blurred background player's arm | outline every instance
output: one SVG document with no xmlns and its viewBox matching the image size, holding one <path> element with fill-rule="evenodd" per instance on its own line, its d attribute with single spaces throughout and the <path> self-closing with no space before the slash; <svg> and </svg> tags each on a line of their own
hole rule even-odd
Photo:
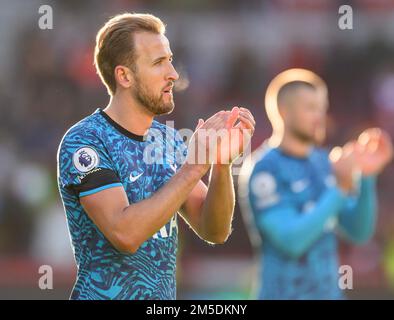
<svg viewBox="0 0 394 320">
<path fill-rule="evenodd" d="M 347 239 L 355 243 L 362 243 L 370 239 L 374 232 L 376 223 L 377 207 L 376 182 L 376 177 L 392 159 L 393 153 L 392 143 L 389 135 L 385 132 L 377 128 L 372 128 L 364 131 L 359 137 L 357 141 L 352 141 L 345 146 L 344 151 L 347 147 L 354 155 L 357 165 L 361 172 L 362 176 L 358 194 L 348 199 L 347 202 L 339 216 L 339 226 Z"/>
<path fill-rule="evenodd" d="M 291 189 L 275 177 L 274 170 L 270 172 L 264 168 L 259 170 L 253 174 L 250 184 L 250 198 L 260 232 L 271 241 L 271 243 L 285 254 L 293 258 L 299 257 L 307 251 L 310 247 L 322 234 L 329 219 L 336 216 L 342 208 L 346 199 L 346 194 L 351 188 L 351 183 L 352 179 L 349 168 L 352 163 L 348 157 L 339 157 L 334 164 L 336 177 L 338 182 L 338 186 L 333 186 L 325 190 L 311 209 L 306 213 L 301 213 L 292 199 Z M 265 179 L 266 181 L 261 181 L 254 186 L 254 179 Z M 264 192 L 261 194 L 261 188 L 255 187 L 259 185 L 264 185 Z"/>
<path fill-rule="evenodd" d="M 266 208 L 258 209 L 258 206 L 254 205 L 255 214 L 257 217 L 257 226 L 261 233 L 270 240 L 272 244 L 285 254 L 293 258 L 297 258 L 306 252 L 313 243 L 317 240 L 324 230 L 325 225 L 330 218 L 336 215 L 343 204 L 345 197 L 343 193 L 336 187 L 332 187 L 324 192 L 319 199 L 312 210 L 305 214 L 298 212 L 296 207 L 290 201 L 285 199 L 287 195 L 281 194 L 277 194 L 278 202 L 270 208 Z"/>
<path fill-rule="evenodd" d="M 346 239 L 354 243 L 362 243 L 370 239 L 374 232 L 376 223 L 377 204 L 376 193 L 376 176 L 363 176 L 360 183 L 359 194 L 348 198 L 343 209 L 340 213 L 338 219 L 339 227 Z"/>
</svg>

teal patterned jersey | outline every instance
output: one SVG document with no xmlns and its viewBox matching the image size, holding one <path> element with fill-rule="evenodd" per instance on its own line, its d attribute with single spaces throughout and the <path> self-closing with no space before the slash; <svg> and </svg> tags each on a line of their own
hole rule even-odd
<svg viewBox="0 0 394 320">
<path fill-rule="evenodd" d="M 58 184 L 66 215 L 72 245 L 78 270 L 76 282 L 71 295 L 71 299 L 176 299 L 176 288 L 177 218 L 176 211 L 168 222 L 149 239 L 144 242 L 134 254 L 120 252 L 113 246 L 85 212 L 80 202 L 81 197 L 90 195 L 112 187 L 123 187 L 131 205 L 150 197 L 174 175 L 181 165 L 186 153 L 186 147 L 176 130 L 154 120 L 146 136 L 138 136 L 128 131 L 115 122 L 102 109 L 97 109 L 94 113 L 80 121 L 69 129 L 61 141 L 58 152 Z"/>
<path fill-rule="evenodd" d="M 270 148 L 266 146 L 260 150 L 255 158 L 249 179 L 247 181 L 247 195 L 254 222 L 262 241 L 260 248 L 260 266 L 259 275 L 260 281 L 258 299 L 342 299 L 342 293 L 338 286 L 338 270 L 337 241 L 335 231 L 337 214 L 342 207 L 344 198 L 335 186 L 335 181 L 326 150 L 314 148 L 308 157 L 300 158 L 287 155 L 278 148 Z M 301 218 L 309 216 L 310 222 Z"/>
</svg>

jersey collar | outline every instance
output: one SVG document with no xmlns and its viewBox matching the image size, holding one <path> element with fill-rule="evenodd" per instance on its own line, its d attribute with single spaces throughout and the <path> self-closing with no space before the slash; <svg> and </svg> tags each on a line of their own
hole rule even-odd
<svg viewBox="0 0 394 320">
<path fill-rule="evenodd" d="M 97 110 L 100 115 L 104 117 L 107 122 L 111 125 L 118 131 L 122 134 L 134 140 L 142 142 L 146 141 L 147 139 L 148 134 L 142 135 L 138 135 L 131 132 L 126 129 L 113 120 L 110 116 L 101 109 L 100 108 Z"/>
</svg>

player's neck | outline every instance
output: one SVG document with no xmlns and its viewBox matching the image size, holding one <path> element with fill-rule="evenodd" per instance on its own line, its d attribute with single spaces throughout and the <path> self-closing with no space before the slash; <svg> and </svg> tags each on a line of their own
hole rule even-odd
<svg viewBox="0 0 394 320">
<path fill-rule="evenodd" d="M 141 136 L 145 135 L 151 126 L 153 121 L 154 116 L 142 106 L 136 102 L 129 96 L 120 94 L 112 96 L 108 105 L 104 110 L 111 118 L 121 126 L 127 130 L 137 135 Z"/>
<path fill-rule="evenodd" d="M 279 148 L 287 154 L 291 155 L 292 156 L 303 158 L 308 156 L 313 146 L 311 143 L 306 142 L 299 139 L 293 135 L 285 133 L 282 138 L 279 144 Z"/>
</svg>

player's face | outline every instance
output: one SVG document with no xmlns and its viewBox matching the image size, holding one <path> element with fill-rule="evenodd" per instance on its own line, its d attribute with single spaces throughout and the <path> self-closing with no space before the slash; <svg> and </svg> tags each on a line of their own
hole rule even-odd
<svg viewBox="0 0 394 320">
<path fill-rule="evenodd" d="M 295 93 L 291 106 L 289 106 L 285 123 L 287 129 L 300 139 L 310 143 L 318 144 L 322 143 L 325 137 L 326 119 L 327 106 L 324 99 L 317 91 L 306 88 L 299 88 Z"/>
<path fill-rule="evenodd" d="M 147 108 L 151 112 L 155 115 L 167 114 L 171 112 L 174 108 L 173 89 L 174 83 L 179 77 L 179 76 L 172 64 L 172 52 L 171 52 L 168 39 L 163 35 L 156 34 L 145 32 L 135 34 L 135 46 L 137 58 L 136 61 L 136 70 L 134 74 L 135 84 L 132 89 L 134 98 Z"/>
</svg>

